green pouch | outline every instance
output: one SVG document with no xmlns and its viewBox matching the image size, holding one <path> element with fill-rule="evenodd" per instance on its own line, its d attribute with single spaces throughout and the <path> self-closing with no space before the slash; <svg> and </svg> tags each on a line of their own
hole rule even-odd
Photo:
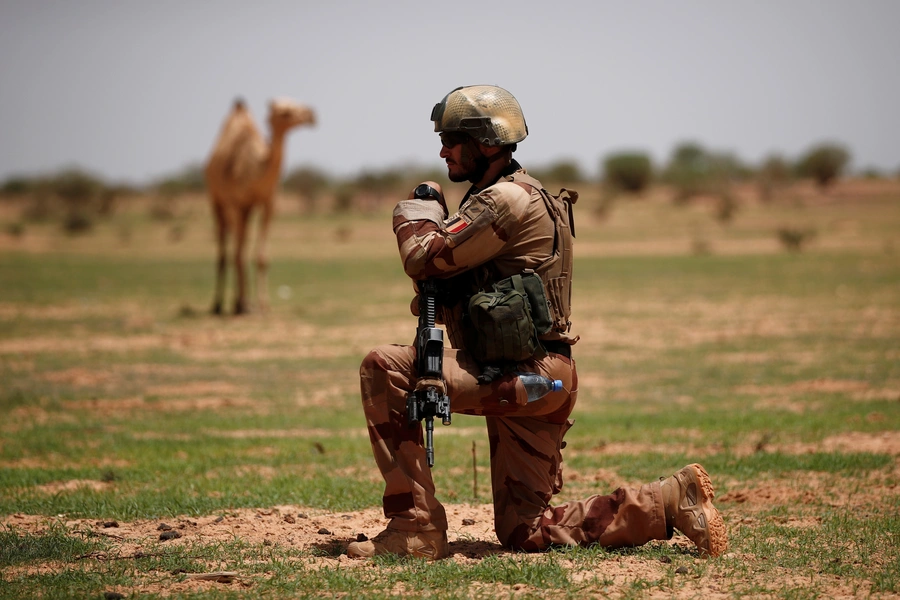
<svg viewBox="0 0 900 600">
<path fill-rule="evenodd" d="M 515 275 L 495 284 L 492 292 L 479 292 L 472 296 L 468 305 L 468 316 L 471 323 L 472 333 L 466 347 L 480 364 L 495 364 L 503 362 L 519 362 L 528 359 L 541 349 L 528 287 L 534 287 L 534 282 L 526 285 L 526 279 L 536 279 L 543 297 L 543 290 L 540 279 L 534 273 L 523 275 Z M 548 332 L 551 325 L 547 303 L 544 295 L 541 324 Z"/>
<path fill-rule="evenodd" d="M 519 291 L 525 295 L 529 302 L 530 316 L 537 335 L 543 335 L 551 331 L 553 323 L 551 310 L 542 280 L 536 273 L 531 270 L 527 270 L 520 275 L 513 275 L 494 284 L 494 289 L 499 292 L 506 292 L 514 289 Z"/>
</svg>

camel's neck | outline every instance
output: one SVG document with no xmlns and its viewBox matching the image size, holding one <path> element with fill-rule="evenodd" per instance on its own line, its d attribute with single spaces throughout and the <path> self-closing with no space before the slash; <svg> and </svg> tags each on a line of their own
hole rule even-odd
<svg viewBox="0 0 900 600">
<path fill-rule="evenodd" d="M 284 147 L 286 132 L 282 130 L 274 130 L 271 134 L 271 138 L 269 146 L 269 150 L 263 175 L 264 180 L 271 182 L 277 182 L 280 174 L 284 153 Z"/>
</svg>

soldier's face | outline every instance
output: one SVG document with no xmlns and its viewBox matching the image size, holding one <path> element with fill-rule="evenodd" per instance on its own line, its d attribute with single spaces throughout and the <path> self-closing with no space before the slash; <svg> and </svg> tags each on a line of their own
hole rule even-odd
<svg viewBox="0 0 900 600">
<path fill-rule="evenodd" d="M 440 156 L 446 162 L 448 169 L 448 178 L 454 182 L 460 182 L 469 181 L 474 183 L 481 180 L 489 165 L 487 158 L 479 151 L 478 144 L 475 140 L 467 136 L 463 139 L 454 139 L 447 136 L 442 136 L 442 144 Z"/>
</svg>

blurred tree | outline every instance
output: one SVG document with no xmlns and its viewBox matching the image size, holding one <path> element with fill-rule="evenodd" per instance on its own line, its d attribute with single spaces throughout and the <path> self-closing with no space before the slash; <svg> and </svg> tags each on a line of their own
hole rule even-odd
<svg viewBox="0 0 900 600">
<path fill-rule="evenodd" d="M 204 170 L 203 166 L 199 164 L 193 164 L 185 167 L 180 171 L 172 175 L 156 181 L 152 186 L 157 193 L 167 196 L 172 196 L 189 193 L 204 193 L 206 188 Z"/>
<path fill-rule="evenodd" d="M 700 144 L 693 142 L 685 142 L 676 146 L 662 176 L 663 181 L 672 185 L 675 190 L 675 203 L 685 203 L 694 196 L 702 193 L 709 178 L 711 170 L 710 158 L 707 152 Z"/>
<path fill-rule="evenodd" d="M 878 180 L 883 179 L 884 175 L 882 171 L 876 167 L 872 166 L 861 169 L 859 172 L 859 176 L 865 179 L 874 180 Z"/>
<path fill-rule="evenodd" d="M 811 148 L 798 162 L 796 166 L 797 173 L 802 177 L 808 177 L 813 179 L 823 188 L 830 186 L 843 172 L 850 161 L 850 154 L 842 145 L 834 143 L 822 143 Z"/>
<path fill-rule="evenodd" d="M 0 186 L 0 194 L 13 196 L 14 194 L 19 196 L 33 193 L 41 181 L 37 178 L 18 175 L 14 175 L 6 179 Z"/>
<path fill-rule="evenodd" d="M 363 170 L 355 179 L 354 184 L 362 191 L 368 192 L 378 196 L 382 196 L 404 187 L 406 177 L 403 171 L 399 169 L 388 169 L 381 171 Z"/>
<path fill-rule="evenodd" d="M 318 168 L 311 166 L 300 166 L 289 171 L 283 181 L 283 187 L 286 191 L 300 195 L 308 207 L 312 208 L 317 204 L 320 197 L 332 184 L 331 179 L 326 172 Z"/>
<path fill-rule="evenodd" d="M 623 152 L 608 155 L 603 162 L 602 169 L 604 182 L 614 190 L 622 191 L 636 194 L 642 192 L 648 188 L 653 178 L 653 168 L 651 160 L 648 154 L 639 152 Z"/>
<path fill-rule="evenodd" d="M 791 166 L 788 160 L 778 154 L 772 154 L 765 159 L 759 168 L 757 174 L 757 179 L 760 198 L 763 202 L 768 202 L 772 200 L 779 189 L 788 185 L 793 178 Z"/>
<path fill-rule="evenodd" d="M 63 229 L 68 233 L 72 234 L 86 232 L 93 228 L 93 216 L 101 213 L 103 205 L 108 205 L 111 201 L 108 197 L 106 185 L 100 178 L 78 168 L 74 168 L 63 171 L 54 177 L 49 183 L 50 191 L 62 200 L 65 210 L 65 215 L 63 219 Z"/>
<path fill-rule="evenodd" d="M 551 184 L 558 185 L 576 184 L 584 181 L 584 177 L 578 164 L 575 160 L 566 159 L 557 161 L 546 166 L 529 169 L 529 173 L 539 180 L 546 186 Z"/>
<path fill-rule="evenodd" d="M 711 152 L 694 142 L 687 142 L 676 146 L 662 177 L 663 181 L 673 186 L 675 204 L 684 204 L 697 196 L 711 196 L 717 200 L 715 217 L 722 222 L 730 222 L 738 208 L 738 203 L 732 191 L 732 183 L 749 178 L 752 170 L 741 162 L 734 154 L 726 152 Z"/>
</svg>

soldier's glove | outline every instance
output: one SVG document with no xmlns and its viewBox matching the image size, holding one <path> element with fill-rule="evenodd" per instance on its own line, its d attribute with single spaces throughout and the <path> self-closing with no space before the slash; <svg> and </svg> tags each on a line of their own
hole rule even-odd
<svg viewBox="0 0 900 600">
<path fill-rule="evenodd" d="M 424 391 L 431 387 L 435 388 L 441 396 L 446 394 L 446 385 L 443 380 L 435 378 L 425 378 L 423 377 L 418 380 L 416 384 L 415 391 Z"/>
<path fill-rule="evenodd" d="M 448 208 L 441 189 L 440 185 L 432 181 L 427 181 L 420 184 L 414 188 L 407 199 L 430 200 L 438 201 L 443 210 L 443 215 L 445 220 L 449 215 Z"/>
</svg>

